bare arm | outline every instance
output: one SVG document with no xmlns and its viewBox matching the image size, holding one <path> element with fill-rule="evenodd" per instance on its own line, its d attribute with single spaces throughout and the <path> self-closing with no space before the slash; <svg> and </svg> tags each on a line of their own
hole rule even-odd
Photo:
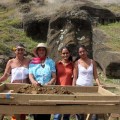
<svg viewBox="0 0 120 120">
<path fill-rule="evenodd" d="M 9 60 L 7 63 L 4 73 L 1 77 L 0 80 L 0 82 L 2 82 L 6 80 L 7 80 L 8 76 L 9 77 L 11 70 L 11 62 L 13 61 Z"/>
<path fill-rule="evenodd" d="M 78 61 L 76 61 L 74 65 L 73 74 L 73 80 L 72 85 L 75 86 L 76 85 L 76 81 L 78 77 Z"/>
<path fill-rule="evenodd" d="M 93 72 L 94 78 L 98 86 L 102 85 L 100 83 L 100 81 L 98 77 L 97 69 L 95 61 L 93 61 Z"/>
<path fill-rule="evenodd" d="M 47 83 L 44 85 L 54 85 L 56 81 L 56 73 L 54 72 L 52 72 L 52 79 Z"/>
</svg>

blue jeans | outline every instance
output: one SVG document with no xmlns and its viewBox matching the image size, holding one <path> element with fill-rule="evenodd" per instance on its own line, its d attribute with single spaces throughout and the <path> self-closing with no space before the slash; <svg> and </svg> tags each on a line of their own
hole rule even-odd
<svg viewBox="0 0 120 120">
<path fill-rule="evenodd" d="M 53 120 L 61 120 L 62 116 L 62 114 L 54 114 L 54 116 Z M 64 114 L 63 116 L 63 120 L 69 120 L 70 114 Z"/>
</svg>

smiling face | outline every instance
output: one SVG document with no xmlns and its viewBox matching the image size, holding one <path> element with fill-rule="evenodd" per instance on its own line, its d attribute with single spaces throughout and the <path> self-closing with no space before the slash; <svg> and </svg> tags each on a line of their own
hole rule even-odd
<svg viewBox="0 0 120 120">
<path fill-rule="evenodd" d="M 20 57 L 24 56 L 25 52 L 25 48 L 21 47 L 18 46 L 15 51 L 16 56 L 20 56 Z"/>
<path fill-rule="evenodd" d="M 87 51 L 84 47 L 80 47 L 78 52 L 79 52 L 80 59 L 81 58 L 87 58 Z"/>
<path fill-rule="evenodd" d="M 67 48 L 63 48 L 61 52 L 61 55 L 62 59 L 67 60 L 69 60 L 70 54 L 69 50 Z"/>
</svg>

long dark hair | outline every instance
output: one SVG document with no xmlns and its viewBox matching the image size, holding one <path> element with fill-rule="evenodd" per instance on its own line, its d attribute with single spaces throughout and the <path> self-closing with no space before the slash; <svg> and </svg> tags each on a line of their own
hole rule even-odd
<svg viewBox="0 0 120 120">
<path fill-rule="evenodd" d="M 68 46 L 65 46 L 60 49 L 61 54 L 63 49 L 67 49 L 69 51 L 70 55 L 68 59 L 69 61 L 73 61 L 71 54 L 71 52 Z"/>
</svg>

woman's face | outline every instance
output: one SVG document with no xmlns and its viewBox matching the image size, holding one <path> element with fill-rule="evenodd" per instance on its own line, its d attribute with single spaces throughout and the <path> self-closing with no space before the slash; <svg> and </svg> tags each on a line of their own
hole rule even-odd
<svg viewBox="0 0 120 120">
<path fill-rule="evenodd" d="M 25 50 L 24 48 L 16 48 L 15 52 L 16 56 L 24 56 Z"/>
<path fill-rule="evenodd" d="M 68 49 L 64 48 L 61 52 L 61 55 L 63 59 L 68 60 L 70 56 L 70 51 L 69 53 Z"/>
<path fill-rule="evenodd" d="M 87 56 L 87 51 L 82 47 L 80 47 L 79 50 L 79 56 L 82 58 L 86 58 Z"/>
<path fill-rule="evenodd" d="M 42 47 L 39 47 L 37 51 L 39 57 L 45 57 L 46 55 L 46 48 Z"/>
</svg>

